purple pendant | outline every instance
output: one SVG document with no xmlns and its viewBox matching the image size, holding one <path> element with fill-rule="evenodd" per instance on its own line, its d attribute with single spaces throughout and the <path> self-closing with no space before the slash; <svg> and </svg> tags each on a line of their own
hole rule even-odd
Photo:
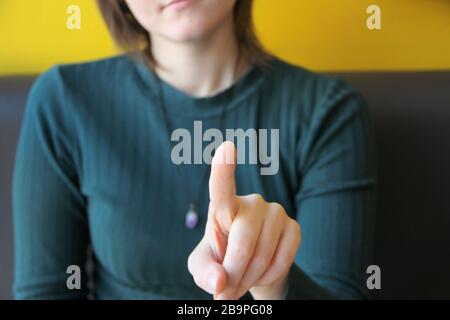
<svg viewBox="0 0 450 320">
<path fill-rule="evenodd" d="M 186 213 L 185 220 L 185 226 L 189 229 L 193 229 L 197 226 L 199 218 L 197 213 L 195 210 L 193 205 L 191 204 L 189 211 Z"/>
</svg>

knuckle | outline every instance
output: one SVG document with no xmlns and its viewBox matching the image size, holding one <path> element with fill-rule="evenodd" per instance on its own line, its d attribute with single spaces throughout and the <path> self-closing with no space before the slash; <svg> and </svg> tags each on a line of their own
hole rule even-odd
<svg viewBox="0 0 450 320">
<path fill-rule="evenodd" d="M 193 279 L 195 284 L 199 287 L 203 289 L 202 283 L 199 276 L 197 275 L 193 275 Z"/>
<path fill-rule="evenodd" d="M 291 219 L 289 223 L 289 227 L 290 233 L 291 231 L 294 236 L 293 244 L 294 242 L 297 250 L 300 247 L 302 235 L 301 235 L 302 233 L 300 224 L 295 220 Z"/>
<path fill-rule="evenodd" d="M 284 218 L 286 216 L 284 208 L 281 204 L 275 202 L 271 202 L 270 204 L 269 202 L 269 208 L 271 213 L 275 218 L 280 219 Z"/>
<path fill-rule="evenodd" d="M 263 200 L 263 198 L 261 194 L 257 193 L 253 193 L 252 195 L 255 199 L 259 200 Z"/>
<path fill-rule="evenodd" d="M 197 245 L 189 255 L 187 261 L 187 265 L 189 272 L 193 275 L 196 271 L 195 269 L 197 268 L 198 262 L 199 251 L 204 241 L 204 237 Z"/>
<path fill-rule="evenodd" d="M 284 213 L 284 209 L 282 205 L 276 202 L 273 202 L 269 203 L 269 204 L 274 212 L 280 213 Z"/>
<path fill-rule="evenodd" d="M 301 227 L 299 223 L 295 220 L 294 219 L 290 219 L 290 224 L 293 231 L 294 231 L 296 235 L 300 236 L 301 234 Z"/>
<path fill-rule="evenodd" d="M 188 269 L 191 275 L 193 274 L 193 261 L 194 257 L 193 256 L 194 252 L 193 252 L 189 255 L 187 263 Z"/>
<path fill-rule="evenodd" d="M 202 280 L 201 282 L 202 275 L 202 271 L 194 267 L 193 261 L 192 254 L 191 254 L 188 259 L 188 268 L 191 275 L 195 283 L 198 287 L 202 287 Z"/>
<path fill-rule="evenodd" d="M 249 197 L 252 202 L 257 203 L 264 202 L 264 199 L 261 194 L 256 193 L 252 193 L 254 194 L 249 195 Z"/>
</svg>

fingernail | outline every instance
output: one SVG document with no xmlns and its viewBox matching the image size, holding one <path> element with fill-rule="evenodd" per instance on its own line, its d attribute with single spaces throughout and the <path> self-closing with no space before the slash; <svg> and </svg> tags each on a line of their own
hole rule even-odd
<svg viewBox="0 0 450 320">
<path fill-rule="evenodd" d="M 208 281 L 208 286 L 212 293 L 215 293 L 217 284 L 218 278 L 216 274 L 213 274 L 209 276 Z"/>
</svg>

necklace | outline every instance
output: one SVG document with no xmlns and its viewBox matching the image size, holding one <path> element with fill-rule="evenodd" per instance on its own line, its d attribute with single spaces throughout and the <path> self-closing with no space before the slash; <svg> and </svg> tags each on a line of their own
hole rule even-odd
<svg viewBox="0 0 450 320">
<path fill-rule="evenodd" d="M 200 184 L 196 195 L 192 197 L 188 206 L 187 211 L 184 218 L 184 222 L 185 226 L 189 229 L 194 229 L 198 225 L 199 219 L 199 215 L 197 211 L 197 205 L 200 200 L 204 184 L 208 175 L 207 174 L 209 170 L 206 168 L 202 175 L 200 180 Z M 155 71 L 154 73 L 157 81 L 158 97 L 160 108 L 162 113 L 162 117 L 164 121 L 165 128 L 169 141 L 171 141 L 171 128 L 170 124 L 167 110 L 163 95 L 162 88 L 162 81 Z M 234 82 L 236 81 L 237 71 L 239 65 L 240 59 L 240 52 L 239 50 L 235 64 L 233 72 L 233 77 L 231 89 L 231 97 L 230 101 L 232 101 L 234 96 L 234 91 L 235 87 Z M 220 130 L 223 134 L 224 128 L 224 121 L 227 104 L 223 103 L 221 111 L 220 120 Z M 178 165 L 176 165 L 177 170 L 182 180 L 186 181 L 184 173 Z"/>
</svg>

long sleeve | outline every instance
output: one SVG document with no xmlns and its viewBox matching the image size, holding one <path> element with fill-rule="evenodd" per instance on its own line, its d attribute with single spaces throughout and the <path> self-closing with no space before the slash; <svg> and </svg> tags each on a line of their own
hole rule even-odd
<svg viewBox="0 0 450 320">
<path fill-rule="evenodd" d="M 301 177 L 301 185 L 296 195 L 297 219 L 302 227 L 302 244 L 290 273 L 288 284 L 287 299 L 318 299 L 337 298 L 342 299 L 367 298 L 368 291 L 366 287 L 366 270 L 371 258 L 374 233 L 375 199 L 376 171 L 372 128 L 364 100 L 343 81 L 336 80 L 327 90 L 312 113 L 310 124 L 298 148 L 299 165 L 298 170 Z"/>
<path fill-rule="evenodd" d="M 192 198 L 182 183 L 174 183 L 179 177 L 170 162 L 170 147 L 163 129 L 158 101 L 153 94 L 158 85 L 147 66 L 138 64 L 125 55 L 81 64 L 57 66 L 38 78 L 30 94 L 17 151 L 13 185 L 13 203 L 15 246 L 15 266 L 14 295 L 20 299 L 82 299 L 87 297 L 85 266 L 88 246 L 92 247 L 95 260 L 95 299 L 154 299 L 177 298 L 202 299 L 210 297 L 196 286 L 186 267 L 188 256 L 203 235 L 206 220 L 202 216 L 196 229 L 185 227 L 185 211 Z M 169 85 L 162 86 L 171 122 L 179 128 L 192 128 L 193 122 L 202 119 L 205 128 L 215 127 L 226 103 L 229 107 L 225 116 L 225 125 L 230 128 L 280 128 L 280 173 L 270 178 L 259 175 L 259 167 L 247 166 L 238 177 L 238 190 L 244 194 L 256 192 L 264 193 L 265 198 L 284 204 L 290 216 L 297 218 L 303 228 L 302 244 L 289 276 L 287 299 L 318 298 L 360 298 L 366 296 L 366 270 L 371 251 L 373 230 L 375 173 L 368 119 L 363 101 L 348 85 L 275 60 L 268 72 L 255 68 L 239 81 L 233 89 L 208 98 L 190 98 Z M 68 278 L 67 267 L 77 265 L 81 270 L 81 290 L 68 290 L 66 283 Z M 196 177 L 198 166 L 189 166 L 184 169 Z M 207 210 L 207 196 L 198 204 Z"/>
<path fill-rule="evenodd" d="M 33 87 L 29 97 L 24 121 L 18 146 L 13 182 L 13 196 L 15 256 L 14 294 L 16 299 L 75 299 L 85 298 L 87 292 L 84 268 L 89 237 L 85 211 L 85 202 L 79 190 L 75 156 L 76 144 L 69 128 L 70 113 L 66 109 L 65 94 L 58 68 L 54 68 L 39 78 Z M 69 265 L 78 265 L 82 271 L 81 276 L 82 285 L 80 290 L 67 288 L 66 281 L 69 276 L 66 272 Z"/>
</svg>

